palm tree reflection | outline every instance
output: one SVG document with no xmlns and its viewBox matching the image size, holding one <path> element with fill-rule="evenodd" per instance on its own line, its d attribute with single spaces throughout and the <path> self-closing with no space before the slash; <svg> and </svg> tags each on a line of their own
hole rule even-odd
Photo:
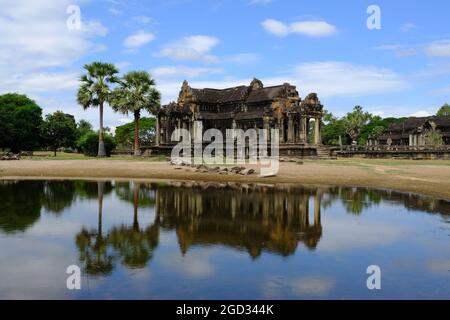
<svg viewBox="0 0 450 320">
<path fill-rule="evenodd" d="M 107 238 L 103 236 L 102 224 L 103 208 L 103 201 L 105 186 L 105 182 L 97 182 L 98 198 L 98 226 L 96 231 L 92 231 L 90 232 L 83 228 L 81 232 L 76 237 L 76 243 L 79 250 L 79 259 L 84 265 L 84 269 L 88 274 L 95 275 L 107 275 L 111 273 L 113 269 L 113 256 L 109 253 Z"/>
<path fill-rule="evenodd" d="M 146 266 L 148 262 L 152 259 L 154 250 L 157 246 L 159 241 L 159 227 L 154 224 L 144 229 L 140 228 L 138 216 L 138 209 L 141 204 L 153 203 L 153 201 L 149 201 L 148 193 L 141 193 L 144 191 L 144 187 L 140 184 L 135 182 L 133 185 L 132 197 L 129 196 L 132 194 L 124 192 L 128 188 L 125 186 L 121 186 L 121 188 L 117 188 L 124 197 L 123 198 L 128 200 L 128 199 L 132 198 L 134 210 L 133 219 L 133 223 L 131 227 L 124 225 L 119 227 L 115 227 L 108 233 L 108 242 L 120 256 L 123 264 L 131 268 L 142 268 Z"/>
<path fill-rule="evenodd" d="M 108 275 L 113 271 L 115 264 L 115 260 L 119 259 L 126 266 L 132 268 L 144 268 L 152 258 L 154 249 L 158 246 L 159 230 L 158 225 L 153 225 L 141 230 L 139 223 L 138 210 L 140 206 L 147 206 L 151 205 L 151 193 L 149 194 L 144 187 L 137 183 L 133 183 L 133 190 L 130 189 L 130 183 L 118 183 L 116 186 L 116 193 L 122 200 L 133 202 L 133 222 L 131 226 L 126 225 L 122 225 L 118 227 L 113 227 L 104 234 L 103 230 L 103 202 L 105 182 L 98 182 L 98 226 L 96 231 L 88 231 L 84 228 L 77 236 L 76 241 L 79 251 L 79 259 L 84 265 L 84 271 L 91 275 Z"/>
</svg>

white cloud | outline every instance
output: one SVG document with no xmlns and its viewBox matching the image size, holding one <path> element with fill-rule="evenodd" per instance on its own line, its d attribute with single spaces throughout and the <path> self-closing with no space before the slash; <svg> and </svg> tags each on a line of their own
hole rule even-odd
<svg viewBox="0 0 450 320">
<path fill-rule="evenodd" d="M 38 93 L 51 93 L 55 95 L 60 91 L 73 90 L 77 85 L 79 74 L 70 67 L 72 63 L 89 53 L 105 50 L 105 46 L 99 43 L 95 43 L 93 39 L 106 35 L 108 31 L 100 22 L 83 19 L 80 30 L 70 30 L 67 26 L 67 17 L 66 10 L 68 6 L 79 1 L 63 0 L 57 2 L 49 0 L 37 0 L 31 1 L 19 0 L 1 0 L 0 23 L 0 94 L 6 92 L 21 92 L 32 96 Z"/>
<path fill-rule="evenodd" d="M 115 62 L 115 66 L 120 70 L 120 69 L 124 69 L 130 66 L 132 64 L 128 61 L 121 61 L 116 63 Z"/>
<path fill-rule="evenodd" d="M 400 31 L 405 33 L 410 31 L 416 28 L 416 25 L 412 23 L 406 23 L 401 26 Z"/>
<path fill-rule="evenodd" d="M 246 64 L 253 63 L 259 60 L 261 60 L 260 59 L 259 55 L 252 53 L 239 53 L 241 54 L 237 54 L 229 56 L 225 58 L 224 59 L 225 62 L 227 62 L 235 64 Z"/>
<path fill-rule="evenodd" d="M 141 16 L 137 16 L 133 18 L 133 20 L 140 24 L 145 25 L 146 25 L 152 22 L 153 21 L 152 18 L 148 17 L 149 16 L 139 15 Z"/>
<path fill-rule="evenodd" d="M 0 70 L 8 74 L 20 70 L 26 70 L 65 65 L 70 63 L 98 47 L 91 39 L 98 36 L 104 36 L 108 31 L 101 23 L 94 21 L 82 21 L 82 28 L 78 30 L 69 30 L 65 22 L 68 17 L 65 13 L 66 9 L 73 1 L 65 0 L 56 2 L 49 0 L 31 1 L 3 0 L 1 5 L 0 20 Z"/>
<path fill-rule="evenodd" d="M 282 76 L 262 78 L 261 79 L 266 86 L 277 85 L 287 82 L 296 85 L 301 95 L 304 96 L 311 92 L 317 92 L 319 96 L 324 98 L 373 96 L 381 94 L 399 91 L 409 87 L 408 81 L 402 76 L 388 69 L 379 68 L 371 66 L 361 66 L 343 62 L 327 61 L 329 62 L 317 62 L 305 63 L 294 66 L 290 72 Z M 193 81 L 189 84 L 195 88 L 216 88 L 220 89 L 249 84 L 251 80 L 249 77 L 242 79 L 225 79 L 222 81 Z M 162 92 L 163 104 L 175 100 L 178 95 L 181 86 L 181 82 L 167 81 L 158 82 L 158 89 Z"/>
<path fill-rule="evenodd" d="M 79 74 L 74 72 L 68 72 L 64 73 L 34 73 L 21 76 L 17 76 L 13 78 L 11 82 L 5 84 L 10 85 L 11 91 L 15 89 L 21 92 L 33 93 L 42 92 L 54 91 L 55 90 L 59 91 L 70 90 L 75 89 L 78 85 Z"/>
<path fill-rule="evenodd" d="M 397 57 L 404 57 L 413 56 L 417 55 L 417 50 L 414 48 L 402 45 L 382 45 L 374 48 L 375 50 L 379 50 L 392 51 L 395 55 Z"/>
<path fill-rule="evenodd" d="M 123 45 L 130 51 L 135 51 L 155 39 L 155 36 L 151 33 L 146 32 L 142 30 L 140 30 L 135 33 L 131 35 L 124 40 Z"/>
<path fill-rule="evenodd" d="M 167 57 L 176 60 L 189 60 L 200 61 L 208 63 L 217 62 L 218 58 L 210 53 L 211 50 L 218 45 L 219 39 L 210 36 L 202 35 L 196 35 L 192 36 L 189 36 L 177 41 L 164 45 L 160 51 L 154 55 L 160 57 Z"/>
<path fill-rule="evenodd" d="M 262 23 L 263 28 L 268 32 L 277 36 L 286 36 L 290 31 L 288 26 L 281 22 L 273 19 L 268 19 L 263 22 Z"/>
<path fill-rule="evenodd" d="M 380 94 L 397 91 L 407 87 L 407 82 L 403 77 L 388 69 L 374 67 L 372 66 L 361 66 L 343 62 L 327 61 L 329 62 L 319 62 L 305 63 L 298 65 L 294 68 L 293 73 L 284 78 L 274 79 L 280 83 L 284 83 L 287 79 L 297 86 L 302 92 L 316 92 L 324 97 L 354 97 Z"/>
<path fill-rule="evenodd" d="M 450 95 L 450 84 L 449 86 L 443 87 L 432 91 L 432 94 L 441 95 Z"/>
<path fill-rule="evenodd" d="M 155 68 L 151 71 L 152 75 L 156 77 L 167 77 L 190 78 L 195 78 L 201 76 L 206 76 L 214 74 L 219 74 L 224 72 L 224 68 L 214 68 L 200 67 L 196 68 L 179 65 L 177 66 L 163 66 Z"/>
<path fill-rule="evenodd" d="M 424 110 L 419 110 L 421 111 L 418 111 L 410 115 L 410 117 L 427 117 L 432 115 L 428 112 Z"/>
<path fill-rule="evenodd" d="M 450 57 L 450 40 L 443 40 L 441 41 L 436 41 L 429 44 L 425 47 L 425 52 L 428 56 L 435 57 Z"/>
<path fill-rule="evenodd" d="M 294 22 L 290 24 L 286 24 L 280 21 L 272 19 L 268 19 L 262 22 L 263 28 L 269 33 L 277 36 L 282 37 L 286 36 L 290 34 L 300 34 L 305 35 L 311 37 L 325 37 L 333 35 L 337 33 L 337 29 L 335 26 L 328 23 L 324 21 L 302 21 Z"/>
</svg>

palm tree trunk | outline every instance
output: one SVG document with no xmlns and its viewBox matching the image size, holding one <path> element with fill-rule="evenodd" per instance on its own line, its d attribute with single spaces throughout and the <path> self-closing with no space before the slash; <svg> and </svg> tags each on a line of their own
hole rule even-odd
<svg viewBox="0 0 450 320">
<path fill-rule="evenodd" d="M 133 196 L 134 211 L 133 224 L 133 230 L 138 231 L 139 231 L 138 213 L 139 199 L 139 184 L 135 182 L 134 181 Z"/>
<path fill-rule="evenodd" d="M 101 239 L 102 235 L 102 221 L 103 203 L 103 198 L 104 194 L 105 182 L 97 182 L 98 188 L 98 235 Z"/>
<path fill-rule="evenodd" d="M 104 140 L 104 136 L 103 119 L 103 102 L 100 102 L 99 110 L 100 114 L 100 118 L 99 120 L 100 124 L 99 129 L 99 140 L 98 157 L 105 157 L 106 155 Z"/>
<path fill-rule="evenodd" d="M 139 139 L 139 129 L 140 111 L 138 110 L 134 112 L 135 131 L 134 134 L 134 156 L 139 156 L 141 155 Z"/>
</svg>

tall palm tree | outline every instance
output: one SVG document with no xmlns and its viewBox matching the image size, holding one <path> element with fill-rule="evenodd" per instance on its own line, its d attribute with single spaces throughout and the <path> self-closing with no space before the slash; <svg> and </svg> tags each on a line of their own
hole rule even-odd
<svg viewBox="0 0 450 320">
<path fill-rule="evenodd" d="M 81 84 L 77 94 L 77 100 L 79 104 L 83 106 L 84 110 L 90 107 L 99 107 L 100 117 L 99 140 L 98 156 L 102 157 L 106 156 L 104 141 L 103 112 L 104 103 L 107 102 L 110 96 L 111 90 L 110 86 L 118 81 L 116 74 L 119 72 L 115 65 L 110 63 L 96 62 L 83 66 L 87 73 L 81 76 L 80 80 Z"/>
<path fill-rule="evenodd" d="M 134 156 L 140 156 L 139 130 L 139 121 L 141 116 L 141 112 L 144 110 L 152 114 L 156 113 L 160 105 L 161 94 L 155 89 L 155 81 L 147 71 L 131 71 L 122 77 L 119 82 L 119 87 L 113 90 L 110 101 L 110 104 L 114 110 L 125 114 L 132 113 L 134 114 L 135 131 L 134 134 Z"/>
</svg>

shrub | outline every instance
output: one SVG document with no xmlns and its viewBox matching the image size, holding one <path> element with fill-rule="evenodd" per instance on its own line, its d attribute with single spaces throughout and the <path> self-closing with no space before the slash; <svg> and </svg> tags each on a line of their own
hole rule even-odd
<svg viewBox="0 0 450 320">
<path fill-rule="evenodd" d="M 89 133 L 79 139 L 78 145 L 83 153 L 84 155 L 88 156 L 93 157 L 97 156 L 98 152 L 98 143 L 99 137 L 98 133 Z M 109 135 L 105 135 L 104 138 L 106 154 L 109 157 L 112 151 L 116 146 L 115 141 L 113 137 Z"/>
</svg>

